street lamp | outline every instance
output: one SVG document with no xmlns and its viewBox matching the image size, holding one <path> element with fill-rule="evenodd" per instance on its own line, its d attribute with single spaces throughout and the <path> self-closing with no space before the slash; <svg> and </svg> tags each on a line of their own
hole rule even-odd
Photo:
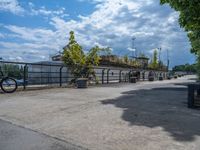
<svg viewBox="0 0 200 150">
<path fill-rule="evenodd" d="M 162 47 L 158 48 L 159 52 L 159 62 L 161 62 L 161 48 Z"/>
<path fill-rule="evenodd" d="M 167 48 L 167 72 L 169 69 L 169 50 Z"/>
<path fill-rule="evenodd" d="M 132 50 L 133 54 L 132 52 L 133 57 L 132 55 L 133 59 L 134 57 L 134 52 L 135 54 L 135 58 L 136 56 L 136 49 L 134 43 L 134 42 L 136 39 L 136 37 L 132 37 L 132 46 L 133 52 Z"/>
</svg>

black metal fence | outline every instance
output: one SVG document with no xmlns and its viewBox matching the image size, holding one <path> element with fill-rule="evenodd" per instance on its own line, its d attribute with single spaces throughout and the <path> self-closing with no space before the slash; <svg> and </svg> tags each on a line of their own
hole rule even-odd
<svg viewBox="0 0 200 150">
<path fill-rule="evenodd" d="M 64 64 L 56 62 L 50 62 L 32 63 L 18 62 L 14 62 L 0 61 L 0 68 L 4 75 L 5 76 L 7 76 L 15 78 L 19 86 L 23 87 L 24 90 L 28 87 L 37 87 L 56 86 L 60 86 L 60 87 L 68 85 L 73 78 L 73 75 L 71 74 L 69 70 Z M 95 72 L 97 77 L 96 79 L 90 81 L 91 84 L 97 84 L 95 83 L 103 84 L 114 83 L 125 82 L 129 82 L 130 78 L 130 73 L 134 71 L 137 71 L 141 74 L 139 78 L 142 80 L 147 80 L 148 78 L 148 70 L 140 70 L 124 68 L 104 67 L 94 67 Z M 162 72 L 158 72 L 157 71 L 156 75 L 157 79 L 159 75 Z M 167 75 L 163 72 L 163 77 Z"/>
</svg>

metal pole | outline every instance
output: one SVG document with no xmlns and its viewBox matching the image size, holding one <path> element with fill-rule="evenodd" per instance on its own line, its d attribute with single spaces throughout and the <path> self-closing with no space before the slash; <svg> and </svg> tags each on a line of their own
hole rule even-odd
<svg viewBox="0 0 200 150">
<path fill-rule="evenodd" d="M 62 72 L 63 66 L 61 66 L 60 69 L 60 87 L 62 87 Z"/>
<path fill-rule="evenodd" d="M 131 74 L 132 70 L 130 70 L 128 74 L 129 75 L 128 78 L 128 82 L 130 82 L 131 76 Z"/>
<path fill-rule="evenodd" d="M 167 49 L 167 72 L 169 69 L 169 51 Z"/>
<path fill-rule="evenodd" d="M 23 78 L 23 88 L 25 91 L 26 87 L 26 79 L 27 67 L 27 63 L 24 67 Z"/>
<path fill-rule="evenodd" d="M 161 60 L 161 48 L 158 48 L 159 52 L 159 63 Z"/>
<path fill-rule="evenodd" d="M 121 81 L 121 76 L 122 70 L 120 70 L 119 73 L 119 84 Z"/>
<path fill-rule="evenodd" d="M 105 69 L 102 69 L 102 84 L 104 84 L 104 73 Z"/>
<path fill-rule="evenodd" d="M 132 37 L 132 50 L 133 48 L 132 54 L 132 58 L 136 57 L 136 51 L 135 47 L 134 42 L 136 39 L 135 37 Z M 135 48 L 135 52 L 134 50 Z M 135 53 L 135 54 L 134 55 L 134 53 Z"/>
<path fill-rule="evenodd" d="M 110 69 L 108 69 L 107 72 L 107 85 L 109 82 L 109 73 Z"/>
</svg>

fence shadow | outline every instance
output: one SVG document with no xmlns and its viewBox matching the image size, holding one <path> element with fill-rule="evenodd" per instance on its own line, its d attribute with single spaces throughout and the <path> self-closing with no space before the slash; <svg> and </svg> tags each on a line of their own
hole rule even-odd
<svg viewBox="0 0 200 150">
<path fill-rule="evenodd" d="M 116 107 L 123 109 L 123 113 L 121 117 L 124 120 L 130 123 L 130 125 L 144 126 L 152 128 L 157 127 L 161 127 L 173 137 L 177 141 L 191 141 L 195 140 L 195 136 L 198 135 L 200 136 L 200 111 L 196 110 L 188 109 L 187 106 L 187 91 L 186 87 L 168 87 L 166 88 L 158 88 L 147 90 L 140 90 L 124 92 L 122 96 L 115 99 L 102 100 L 102 104 L 107 105 L 113 105 Z"/>
</svg>

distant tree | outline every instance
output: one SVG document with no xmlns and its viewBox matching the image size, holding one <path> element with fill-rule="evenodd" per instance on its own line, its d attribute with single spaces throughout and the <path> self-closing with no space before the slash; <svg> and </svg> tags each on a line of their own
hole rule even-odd
<svg viewBox="0 0 200 150">
<path fill-rule="evenodd" d="M 188 72 L 192 72 L 196 73 L 197 71 L 197 65 L 195 64 L 189 65 L 191 64 L 184 64 L 186 65 L 182 65 L 174 66 L 172 70 L 175 72 L 179 71 Z"/>
<path fill-rule="evenodd" d="M 23 75 L 23 69 L 22 65 L 21 67 L 18 65 L 8 64 L 4 64 L 1 66 L 1 70 L 4 74 L 6 76 L 12 77 L 18 79 L 22 79 Z"/>
<path fill-rule="evenodd" d="M 153 69 L 158 69 L 158 53 L 156 49 L 155 49 L 153 53 L 153 57 L 149 65 L 150 68 Z"/>
<path fill-rule="evenodd" d="M 130 63 L 129 62 L 129 60 L 128 55 L 125 55 L 123 59 L 126 64 Z"/>
</svg>

